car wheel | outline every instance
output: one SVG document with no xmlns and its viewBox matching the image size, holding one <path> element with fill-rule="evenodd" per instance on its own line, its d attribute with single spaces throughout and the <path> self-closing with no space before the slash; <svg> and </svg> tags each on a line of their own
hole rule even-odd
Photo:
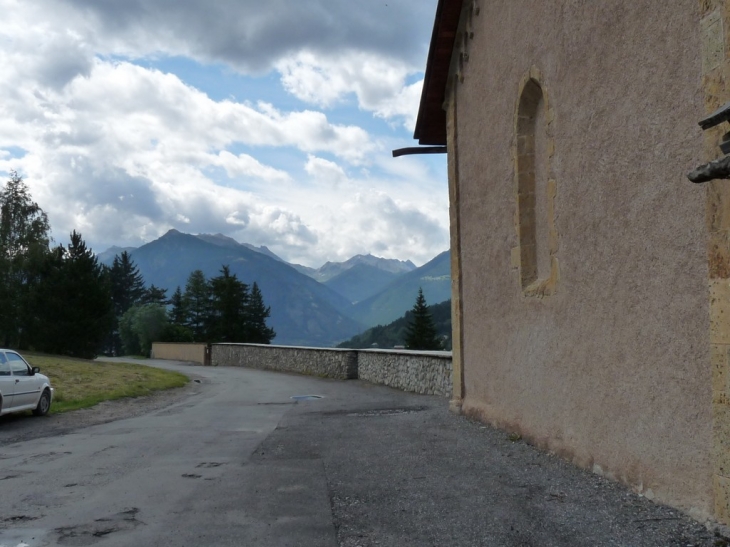
<svg viewBox="0 0 730 547">
<path fill-rule="evenodd" d="M 51 398 L 50 394 L 48 390 L 44 390 L 37 405 L 36 409 L 33 410 L 33 414 L 37 416 L 43 416 L 48 413 L 50 408 Z"/>
</svg>

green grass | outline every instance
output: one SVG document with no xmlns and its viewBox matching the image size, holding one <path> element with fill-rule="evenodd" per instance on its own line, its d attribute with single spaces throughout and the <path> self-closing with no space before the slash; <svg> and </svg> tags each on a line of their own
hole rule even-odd
<svg viewBox="0 0 730 547">
<path fill-rule="evenodd" d="M 60 413 L 93 406 L 103 401 L 123 398 L 149 395 L 155 391 L 181 387 L 189 383 L 189 378 L 179 373 L 137 364 L 98 362 L 57 356 L 23 353 L 24 357 L 34 366 L 40 367 L 42 373 L 49 377 L 54 390 L 54 398 L 51 408 L 51 413 Z"/>
</svg>

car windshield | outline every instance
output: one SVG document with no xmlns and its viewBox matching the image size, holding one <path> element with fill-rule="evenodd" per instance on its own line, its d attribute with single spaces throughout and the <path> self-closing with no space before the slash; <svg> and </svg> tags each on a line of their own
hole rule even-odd
<svg viewBox="0 0 730 547">
<path fill-rule="evenodd" d="M 11 372 L 10 365 L 4 353 L 0 352 L 0 376 L 10 376 Z"/>
</svg>

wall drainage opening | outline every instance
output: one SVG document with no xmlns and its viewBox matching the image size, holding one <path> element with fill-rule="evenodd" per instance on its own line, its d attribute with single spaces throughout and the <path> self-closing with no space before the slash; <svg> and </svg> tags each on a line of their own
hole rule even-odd
<svg viewBox="0 0 730 547">
<path fill-rule="evenodd" d="M 295 395 L 290 398 L 296 401 L 318 400 L 323 398 L 323 396 L 319 395 Z"/>
</svg>

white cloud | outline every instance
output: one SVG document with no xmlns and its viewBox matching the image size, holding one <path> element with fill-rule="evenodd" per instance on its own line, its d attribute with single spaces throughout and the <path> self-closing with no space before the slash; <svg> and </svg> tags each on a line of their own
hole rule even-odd
<svg viewBox="0 0 730 547">
<path fill-rule="evenodd" d="M 314 179 L 319 182 L 323 182 L 335 186 L 347 180 L 347 176 L 343 168 L 334 162 L 314 156 L 310 154 L 305 165 L 305 171 Z"/>
<path fill-rule="evenodd" d="M 267 72 L 280 59 L 302 49 L 325 53 L 349 47 L 399 58 L 413 64 L 422 64 L 435 12 L 436 0 L 389 0 L 385 2 L 344 2 L 340 0 L 308 0 L 304 3 L 281 0 L 217 0 L 213 2 L 198 0 L 129 0 L 112 2 L 95 0 L 40 0 L 33 2 L 18 0 L 2 0 L 3 14 L 13 11 L 23 13 L 23 21 L 49 21 L 71 29 L 101 53 L 140 57 L 152 54 L 180 55 L 208 62 L 222 62 L 244 72 Z"/>
<path fill-rule="evenodd" d="M 295 55 L 282 59 L 277 65 L 277 70 L 281 73 L 282 83 L 287 90 L 301 100 L 323 107 L 328 107 L 352 94 L 356 96 L 361 109 L 372 112 L 383 118 L 401 117 L 405 119 L 405 124 L 411 131 L 414 127 L 422 85 L 422 81 L 409 85 L 405 84 L 407 77 L 415 71 L 412 66 L 392 58 L 367 52 L 349 51 L 325 56 L 309 51 L 301 51 Z"/>
<path fill-rule="evenodd" d="M 416 29 L 415 16 L 432 20 L 435 1 L 396 0 L 388 6 L 323 0 L 295 3 L 276 0 L 265 4 L 234 0 L 211 3 L 188 0 L 101 2 L 94 0 L 0 0 L 4 23 L 0 28 L 0 173 L 15 169 L 25 175 L 34 199 L 49 213 L 56 240 L 65 241 L 70 230 L 79 229 L 91 245 L 140 245 L 175 227 L 190 233 L 224 233 L 250 243 L 267 245 L 283 256 L 312 266 L 366 252 L 424 262 L 447 246 L 448 225 L 445 182 L 417 159 L 393 160 L 389 157 L 394 124 L 386 137 L 368 133 L 359 121 L 373 116 L 412 125 L 422 83 L 406 84 L 421 67 L 428 33 Z M 278 104 L 276 92 L 268 103 L 213 99 L 176 76 L 143 66 L 157 55 L 176 55 L 223 64 L 241 72 L 278 70 L 287 91 L 311 105 L 306 109 Z M 349 109 L 343 123 L 336 118 L 340 108 Z M 349 112 L 355 96 L 360 111 Z M 325 114 L 321 108 L 339 107 Z"/>
<path fill-rule="evenodd" d="M 220 166 L 224 168 L 229 178 L 246 177 L 252 177 L 262 179 L 269 182 L 284 182 L 292 180 L 290 175 L 285 171 L 261 164 L 258 160 L 247 154 L 241 154 L 237 156 L 225 150 L 220 152 L 216 158 L 211 158 L 211 164 Z"/>
</svg>

